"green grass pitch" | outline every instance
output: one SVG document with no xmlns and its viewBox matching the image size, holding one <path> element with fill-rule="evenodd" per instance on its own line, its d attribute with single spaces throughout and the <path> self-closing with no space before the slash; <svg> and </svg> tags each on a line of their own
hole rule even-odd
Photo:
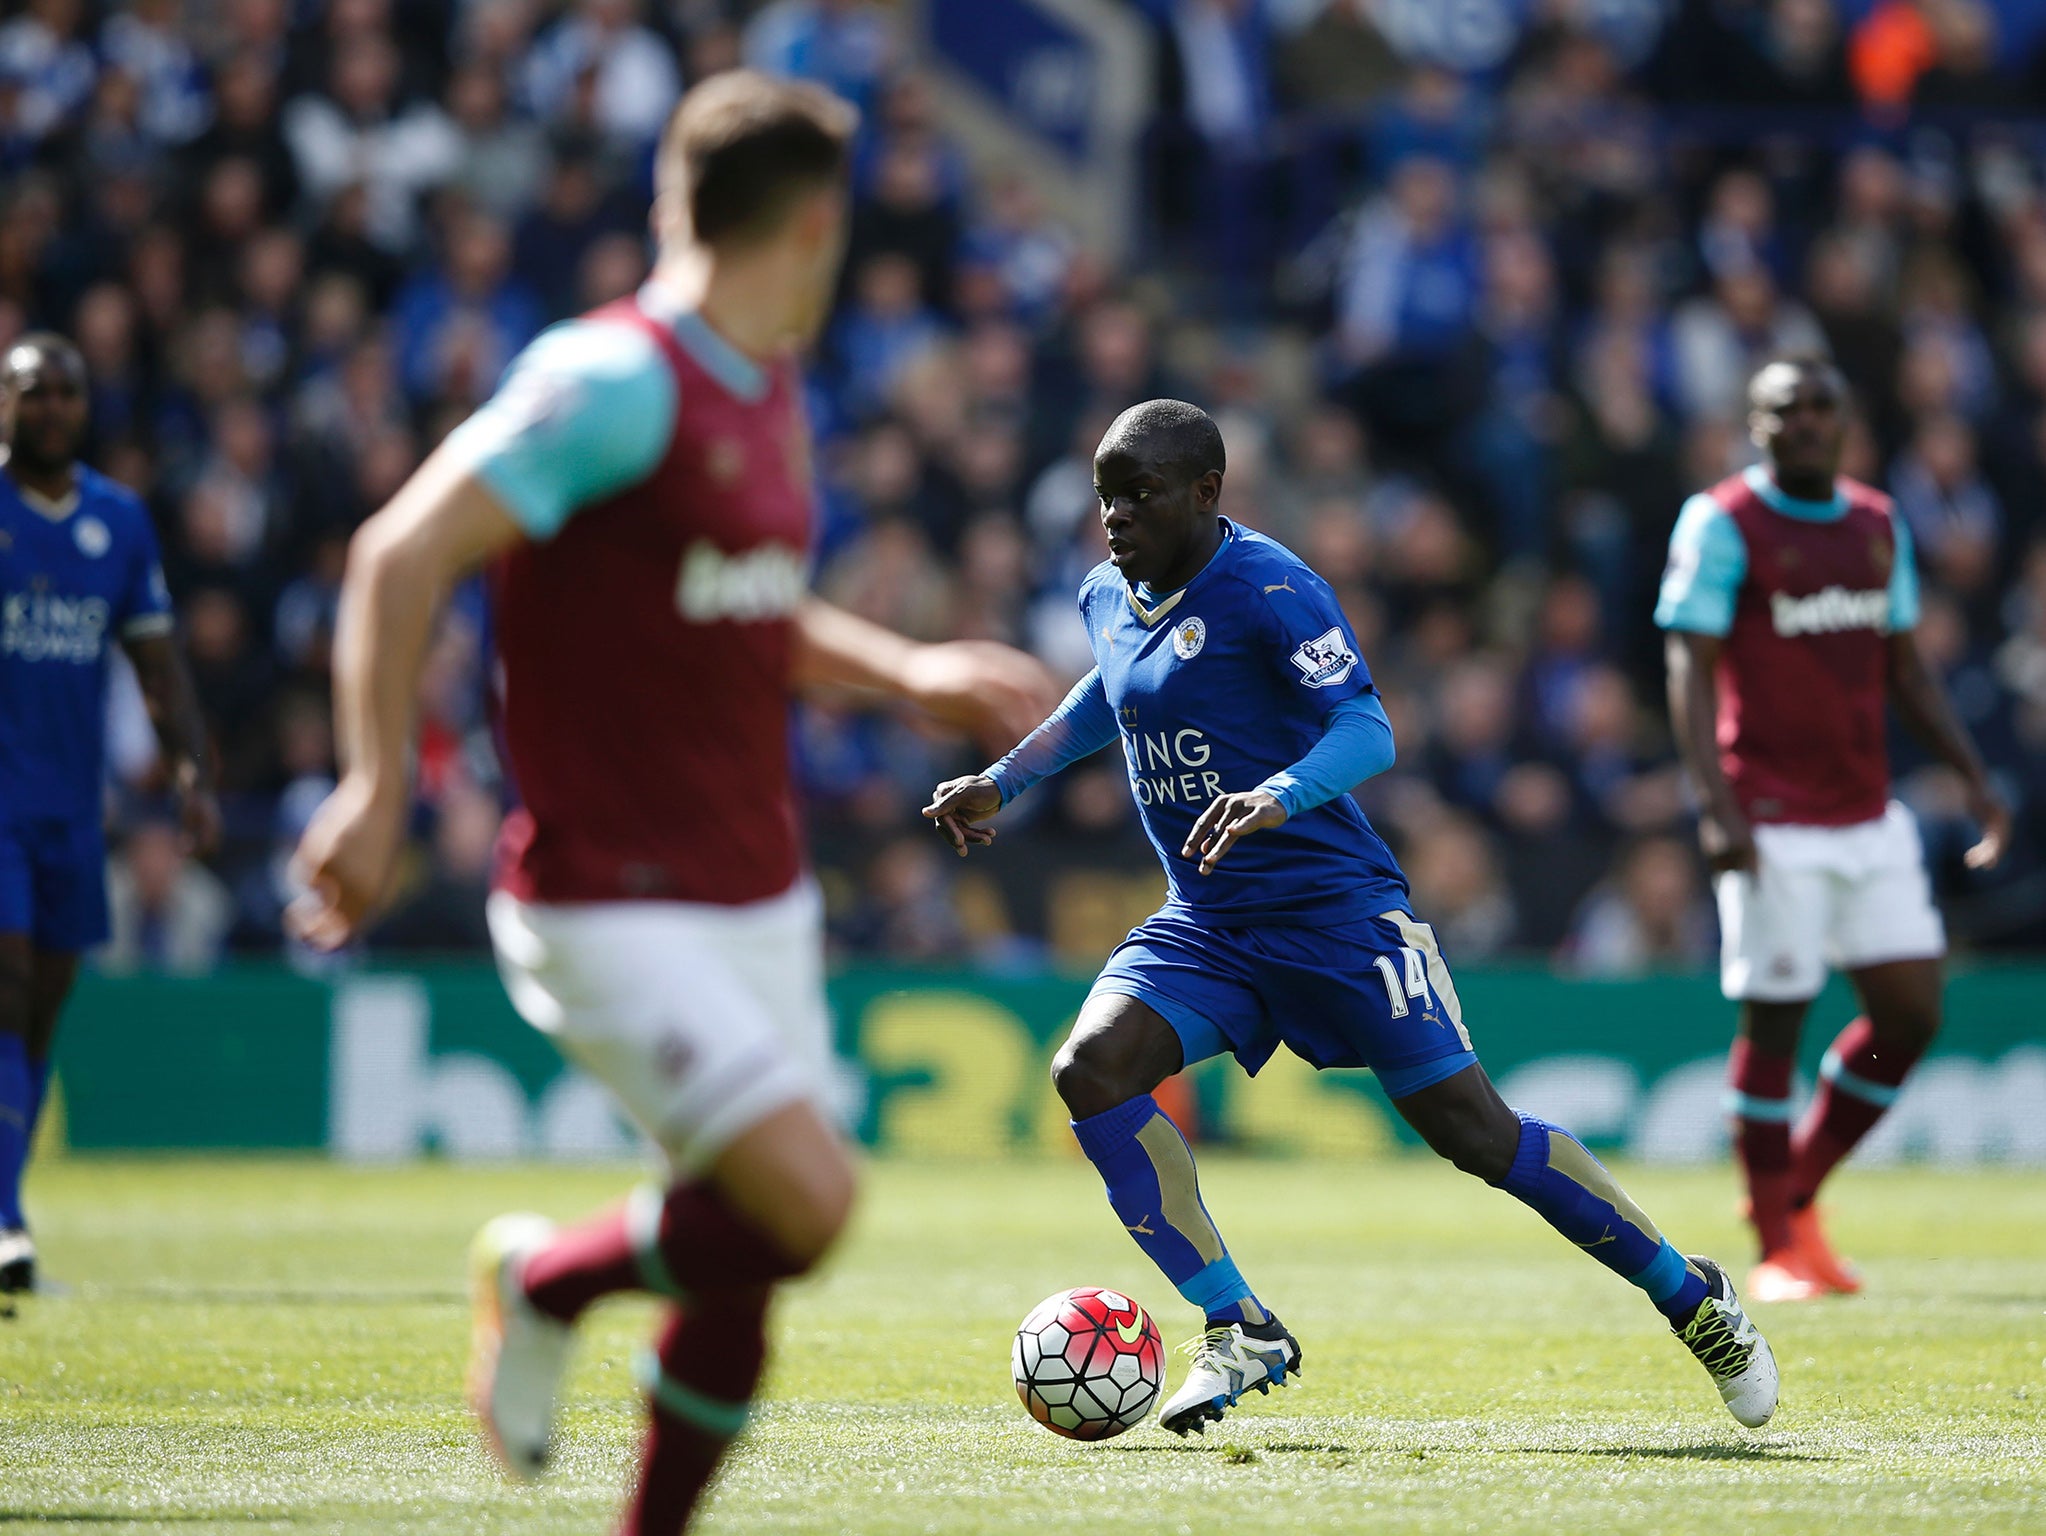
<svg viewBox="0 0 2046 1536">
<path fill-rule="evenodd" d="M 1835 1203 L 1836 1236 L 1867 1265 L 1867 1296 L 1757 1312 L 1785 1368 L 1784 1402 L 1770 1430 L 1744 1433 L 1644 1301 L 1505 1198 L 1422 1159 L 1348 1167 L 1208 1158 L 1206 1192 L 1246 1271 L 1304 1342 L 1306 1378 L 1186 1444 L 1148 1425 L 1099 1447 L 1063 1443 L 1026 1420 L 1006 1377 L 1010 1329 L 1043 1294 L 1087 1282 L 1125 1288 L 1156 1311 L 1169 1344 L 1196 1322 L 1119 1231 L 1088 1168 L 1076 1161 L 952 1167 L 884 1162 L 870 1170 L 857 1232 L 824 1278 L 791 1294 L 778 1313 L 780 1352 L 758 1420 L 700 1523 L 710 1533 L 1510 1531 L 1775 1533 L 2046 1532 L 2046 1180 L 2035 1173 L 1846 1172 Z M 616 1303 L 593 1318 L 577 1358 L 555 1477 L 541 1488 L 504 1488 L 489 1470 L 459 1400 L 467 1317 L 460 1271 L 466 1237 L 490 1213 L 523 1206 L 570 1217 L 624 1188 L 629 1170 L 423 1166 L 359 1171 L 310 1162 L 75 1161 L 35 1170 L 30 1195 L 56 1293 L 27 1300 L 0 1327 L 0 1527 L 85 1531 L 475 1533 L 599 1532 L 607 1527 L 636 1436 L 630 1358 L 650 1326 L 646 1304 Z M 1728 1171 L 1625 1170 L 1633 1191 L 1682 1244 L 1744 1261 Z"/>
</svg>

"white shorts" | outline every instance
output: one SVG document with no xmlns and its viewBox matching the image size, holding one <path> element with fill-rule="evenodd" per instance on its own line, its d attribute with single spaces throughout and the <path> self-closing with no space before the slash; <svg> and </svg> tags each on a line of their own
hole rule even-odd
<svg viewBox="0 0 2046 1536">
<path fill-rule="evenodd" d="M 1729 999 L 1788 1002 L 1814 998 L 1824 986 L 1828 967 L 1850 970 L 1887 962 L 1943 957 L 1946 948 L 1943 922 L 1933 900 L 1916 823 L 1906 808 L 1893 800 L 1882 818 L 1849 826 L 1766 824 L 1754 828 L 1759 873 L 1725 872 L 1714 880 L 1722 933 L 1722 991 Z"/>
<path fill-rule="evenodd" d="M 532 1025 L 553 1038 L 565 1056 L 607 1086 L 680 1173 L 697 1172 L 750 1126 L 795 1101 L 811 1101 L 832 1124 L 838 1120 L 830 1023 L 823 983 L 822 904 L 815 884 L 806 879 L 774 898 L 739 906 L 670 902 L 528 905 L 501 891 L 491 895 L 486 913 L 501 975 L 515 1009 Z"/>
</svg>

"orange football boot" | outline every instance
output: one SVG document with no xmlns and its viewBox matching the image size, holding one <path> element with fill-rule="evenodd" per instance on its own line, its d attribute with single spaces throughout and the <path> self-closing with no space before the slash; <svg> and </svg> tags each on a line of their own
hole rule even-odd
<svg viewBox="0 0 2046 1536">
<path fill-rule="evenodd" d="M 1745 1297 L 1755 1302 L 1770 1303 L 1812 1300 L 1827 1295 L 1827 1286 L 1805 1267 L 1797 1250 L 1792 1248 L 1768 1255 L 1750 1271 L 1744 1290 Z"/>
<path fill-rule="evenodd" d="M 1846 1294 L 1857 1294 L 1863 1289 L 1863 1283 L 1857 1270 L 1837 1254 L 1825 1236 L 1815 1203 L 1792 1211 L 1789 1219 L 1793 1238 L 1793 1252 L 1806 1272 L 1830 1291 Z"/>
</svg>

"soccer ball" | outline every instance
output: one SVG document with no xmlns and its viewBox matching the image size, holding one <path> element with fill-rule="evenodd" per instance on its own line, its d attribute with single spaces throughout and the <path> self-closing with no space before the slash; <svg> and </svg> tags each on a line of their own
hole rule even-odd
<svg viewBox="0 0 2046 1536">
<path fill-rule="evenodd" d="M 1020 1399 L 1035 1420 L 1052 1432 L 1071 1439 L 1098 1440 L 1114 1437 L 1144 1420 L 1163 1385 L 1163 1349 L 1156 1325 L 1137 1302 L 1112 1290 L 1088 1287 L 1055 1294 L 1034 1308 L 1019 1327 L 1012 1352 L 1013 1379 Z"/>
</svg>

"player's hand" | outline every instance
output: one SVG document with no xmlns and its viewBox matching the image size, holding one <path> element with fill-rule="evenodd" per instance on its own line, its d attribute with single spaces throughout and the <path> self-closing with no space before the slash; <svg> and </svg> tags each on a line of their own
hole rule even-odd
<svg viewBox="0 0 2046 1536">
<path fill-rule="evenodd" d="M 348 775 L 312 816 L 292 861 L 292 874 L 306 889 L 285 912 L 287 930 L 317 950 L 335 951 L 357 936 L 390 887 L 397 861 L 407 807 L 403 796 L 378 796 L 363 779 Z"/>
<path fill-rule="evenodd" d="M 1745 817 L 1736 810 L 1721 814 L 1707 813 L 1701 817 L 1699 825 L 1700 847 L 1713 873 L 1736 871 L 1753 875 L 1759 868 L 1759 858 L 1752 830 Z"/>
<path fill-rule="evenodd" d="M 1200 858 L 1200 874 L 1209 875 L 1232 846 L 1243 837 L 1262 829 L 1279 826 L 1287 820 L 1285 808 L 1273 795 L 1260 790 L 1220 795 L 1205 810 L 1189 834 L 1181 850 L 1182 858 Z"/>
<path fill-rule="evenodd" d="M 1968 811 L 1981 829 L 1982 837 L 1964 854 L 1964 862 L 1969 869 L 1986 870 L 1998 865 L 2009 844 L 2012 826 L 2011 812 L 1997 793 L 1986 782 L 1976 781 L 1968 789 Z"/>
<path fill-rule="evenodd" d="M 1060 690 L 1049 671 L 1029 654 L 992 641 L 963 640 L 918 646 L 904 666 L 904 695 L 932 718 L 972 736 L 990 751 L 1000 751 L 1032 731 L 1057 705 Z"/>
<path fill-rule="evenodd" d="M 178 797 L 183 849 L 188 856 L 203 858 L 211 856 L 219 845 L 222 829 L 222 818 L 217 799 L 211 791 L 196 784 L 179 790 Z"/>
<path fill-rule="evenodd" d="M 932 801 L 920 814 L 934 821 L 938 829 L 960 856 L 965 858 L 971 846 L 990 844 L 997 836 L 994 828 L 973 824 L 996 814 L 1001 808 L 1000 792 L 993 780 L 982 774 L 947 781 L 936 788 Z"/>
</svg>

